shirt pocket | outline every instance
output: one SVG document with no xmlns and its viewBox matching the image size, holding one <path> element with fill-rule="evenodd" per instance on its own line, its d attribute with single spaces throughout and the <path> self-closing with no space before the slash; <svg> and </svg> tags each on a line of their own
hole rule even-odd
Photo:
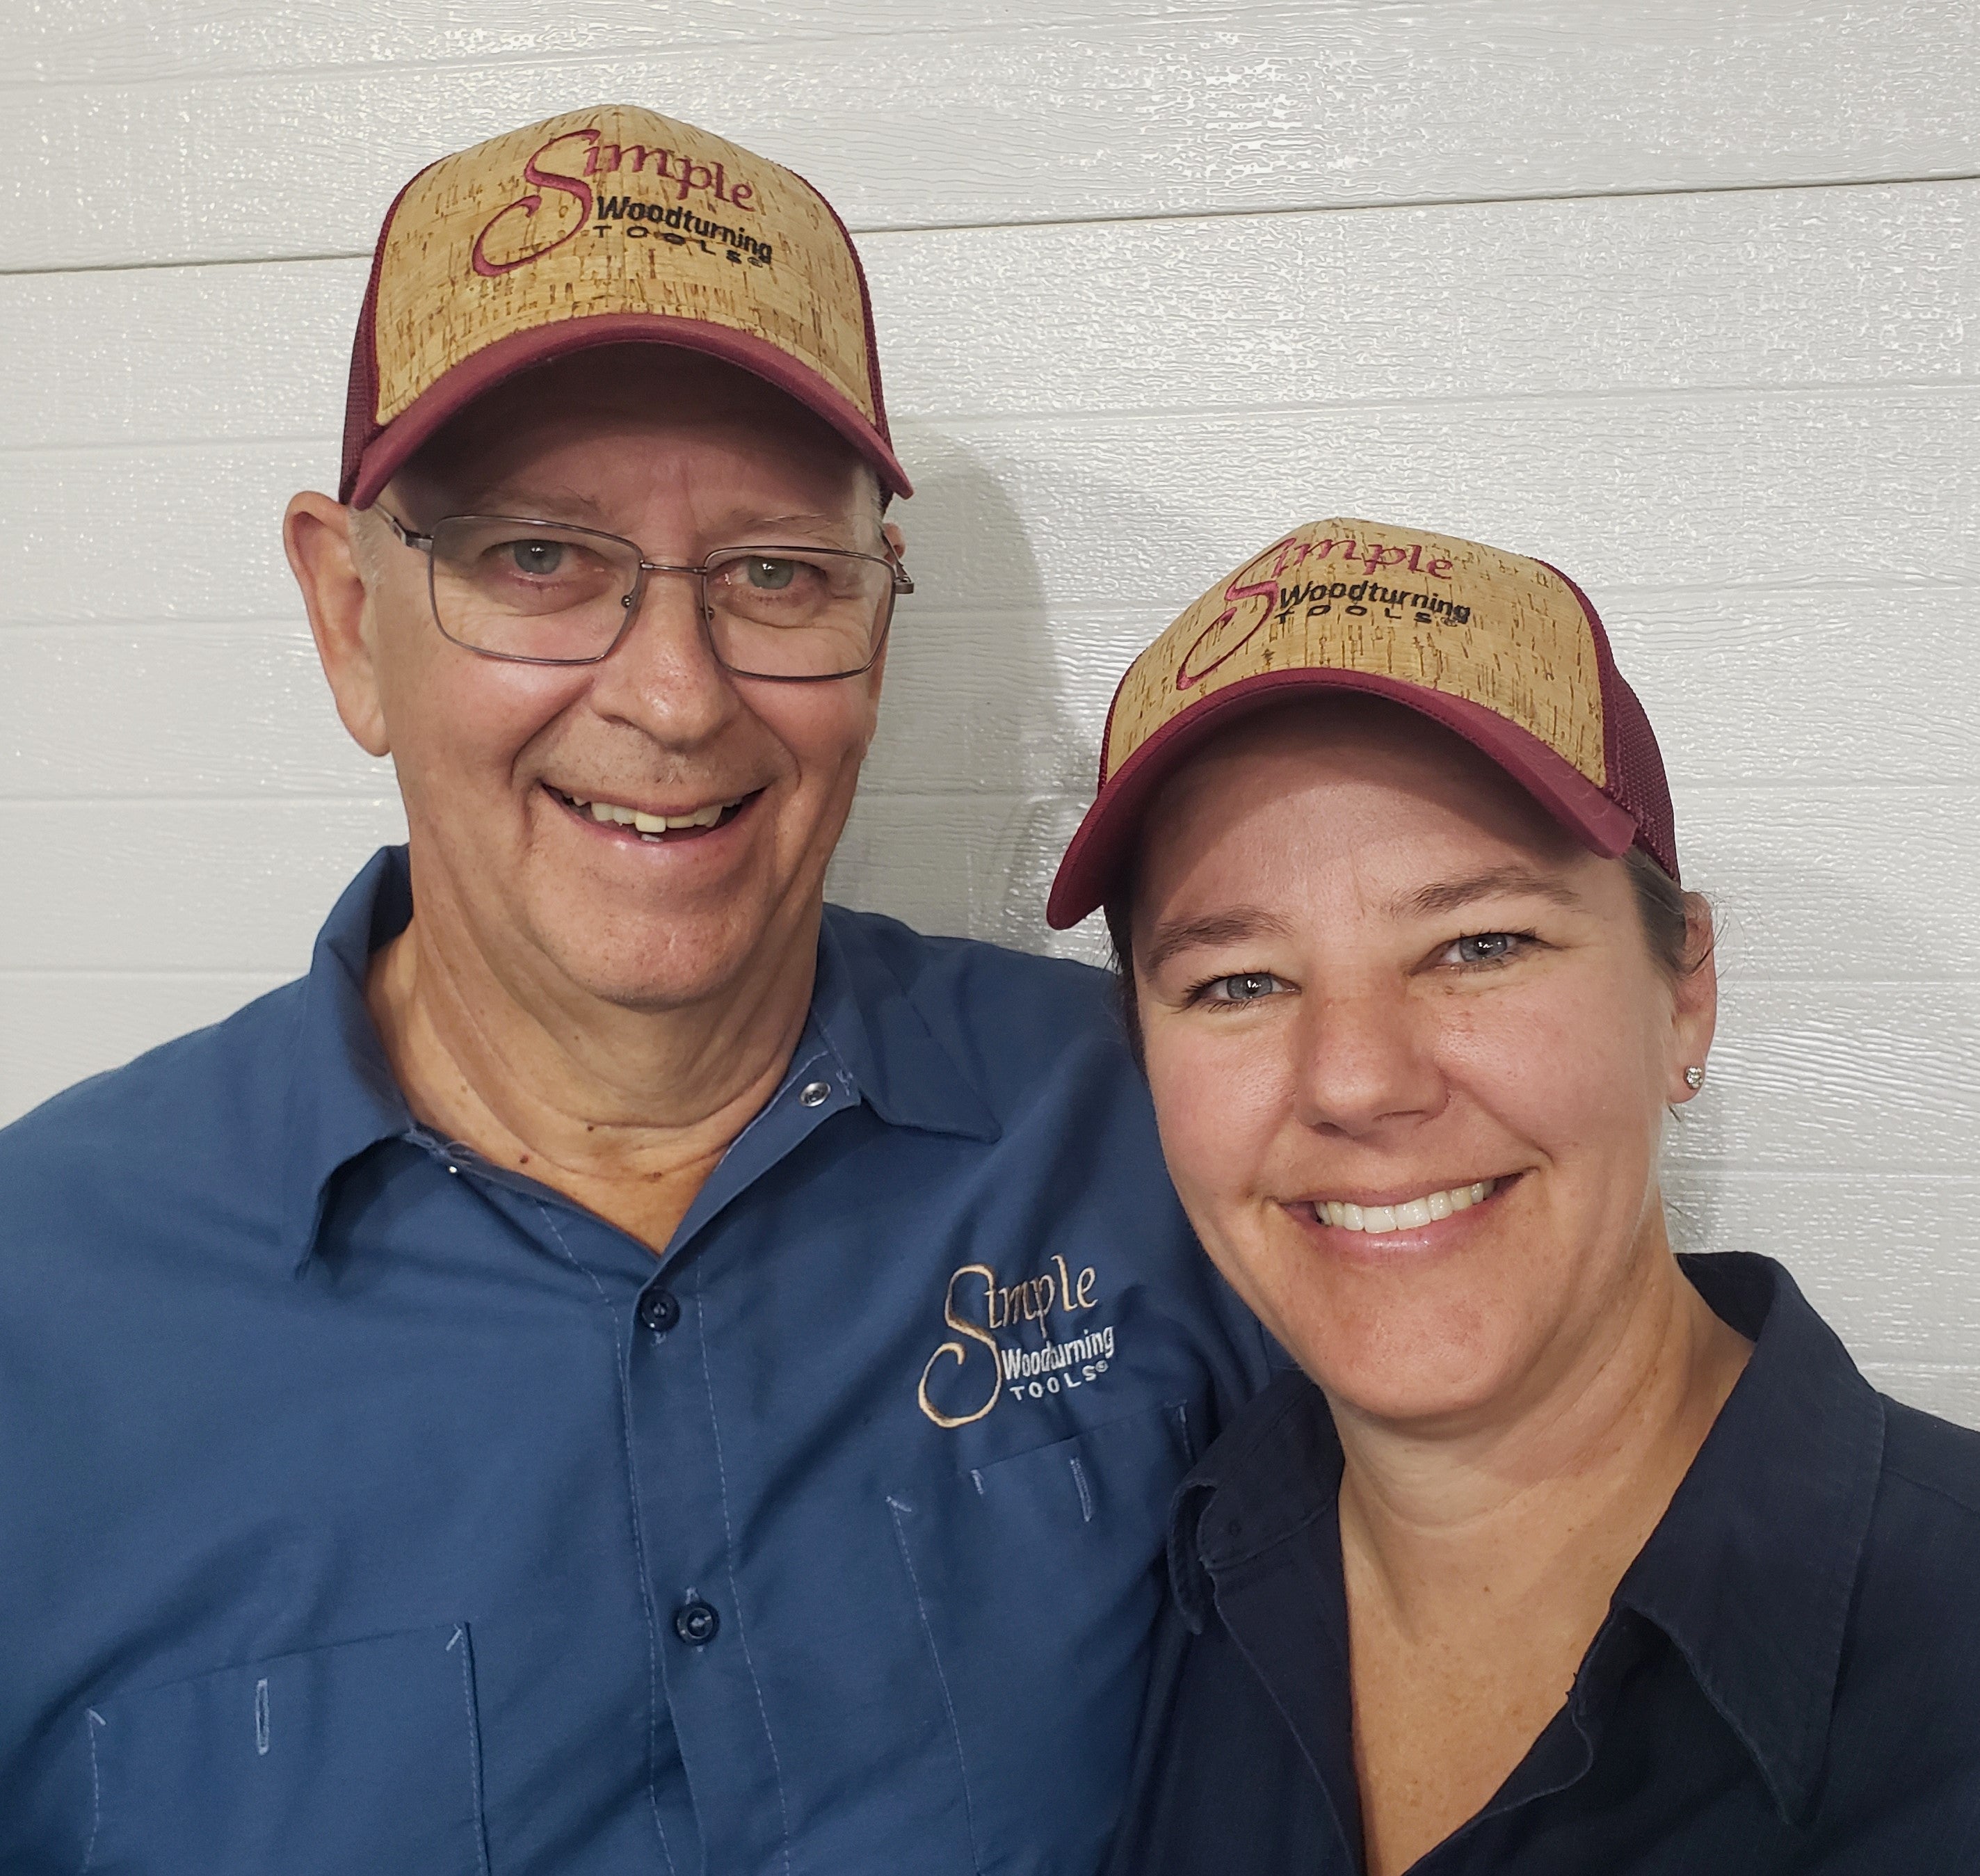
<svg viewBox="0 0 1980 1876">
<path fill-rule="evenodd" d="M 466 1626 L 449 1625 L 318 1648 L 108 1698 L 87 1711 L 98 1806 L 87 1870 L 93 1876 L 354 1876 L 354 1872 L 419 1872 L 420 1876 L 487 1876 L 481 1816 L 480 1749 L 470 1638 Z"/>
<path fill-rule="evenodd" d="M 1053 1876 L 1096 1868 L 1116 1822 L 1145 1689 L 1152 1632 L 1166 1588 L 1164 1549 L 1168 1505 L 1191 1459 L 1186 1409 L 1170 1405 L 1144 1411 L 946 1481 L 939 1490 L 890 1498 L 896 1531 L 955 1738 L 976 1868 L 984 1876 Z"/>
</svg>

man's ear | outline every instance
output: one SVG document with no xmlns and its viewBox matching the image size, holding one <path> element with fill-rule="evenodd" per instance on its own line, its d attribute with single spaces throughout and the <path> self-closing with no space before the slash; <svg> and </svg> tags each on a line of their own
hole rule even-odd
<svg viewBox="0 0 1980 1876">
<path fill-rule="evenodd" d="M 301 588 L 316 647 L 341 719 L 355 741 L 373 757 L 384 757 L 390 751 L 370 635 L 368 596 L 358 567 L 357 544 L 353 539 L 354 511 L 320 494 L 304 491 L 291 499 L 284 520 L 284 541 L 288 561 Z"/>
</svg>

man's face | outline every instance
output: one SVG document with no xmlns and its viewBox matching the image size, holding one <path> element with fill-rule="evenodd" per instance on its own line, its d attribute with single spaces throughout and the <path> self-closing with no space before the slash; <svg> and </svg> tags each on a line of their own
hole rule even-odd
<svg viewBox="0 0 1980 1876">
<path fill-rule="evenodd" d="M 602 663 L 560 668 L 487 659 L 443 637 L 430 613 L 426 561 L 370 515 L 358 521 L 369 600 L 365 629 L 384 729 L 405 799 L 421 920 L 443 922 L 524 1001 L 566 1008 L 587 996 L 634 1009 L 673 1008 L 719 996 L 808 949 L 828 860 L 845 823 L 875 721 L 881 674 L 785 684 L 728 674 L 709 653 L 692 578 L 651 575 L 634 624 Z M 427 447 L 388 488 L 378 504 L 417 532 L 450 514 L 493 514 L 576 523 L 633 540 L 649 561 L 695 566 L 719 547 L 761 543 L 883 551 L 872 477 L 842 439 L 790 399 L 743 372 L 683 352 L 630 347 L 583 352 L 493 391 Z M 595 803 L 672 820 L 720 811 L 716 823 L 648 836 L 590 813 Z"/>
</svg>

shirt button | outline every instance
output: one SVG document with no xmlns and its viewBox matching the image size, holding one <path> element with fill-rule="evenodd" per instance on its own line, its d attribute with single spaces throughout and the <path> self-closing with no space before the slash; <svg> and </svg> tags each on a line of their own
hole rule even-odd
<svg viewBox="0 0 1980 1876">
<path fill-rule="evenodd" d="M 655 1334 L 665 1334 L 677 1324 L 680 1316 L 680 1306 L 673 1293 L 662 1288 L 647 1290 L 639 1301 L 637 1312 L 641 1324 Z"/>
<path fill-rule="evenodd" d="M 689 1602 L 676 1612 L 673 1619 L 675 1631 L 683 1642 L 695 1647 L 704 1646 L 715 1637 L 720 1625 L 717 1610 L 703 1601 L 696 1600 Z"/>
<path fill-rule="evenodd" d="M 831 1090 L 829 1084 L 822 1081 L 813 1081 L 806 1085 L 801 1091 L 799 1097 L 802 1105 L 808 1108 L 815 1108 L 822 1105 L 829 1099 Z"/>
</svg>

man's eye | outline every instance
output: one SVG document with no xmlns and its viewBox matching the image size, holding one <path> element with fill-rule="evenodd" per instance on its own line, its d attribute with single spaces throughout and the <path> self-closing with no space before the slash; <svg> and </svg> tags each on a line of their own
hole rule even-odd
<svg viewBox="0 0 1980 1876">
<path fill-rule="evenodd" d="M 520 540 L 505 544 L 503 550 L 517 571 L 531 577 L 547 577 L 559 571 L 567 551 L 563 543 L 530 540 Z"/>
<path fill-rule="evenodd" d="M 746 578 L 751 587 L 761 591 L 779 591 L 789 588 L 796 575 L 799 564 L 793 560 L 752 557 L 743 563 Z"/>
<path fill-rule="evenodd" d="M 1280 980 L 1267 973 L 1236 973 L 1205 983 L 1198 994 L 1201 1000 L 1210 1004 L 1242 1005 L 1270 996 L 1284 987 Z"/>
<path fill-rule="evenodd" d="M 1531 934 L 1507 933 L 1489 933 L 1463 936 L 1447 949 L 1445 961 L 1461 964 L 1490 964 L 1505 961 L 1516 956 L 1531 940 Z"/>
</svg>

